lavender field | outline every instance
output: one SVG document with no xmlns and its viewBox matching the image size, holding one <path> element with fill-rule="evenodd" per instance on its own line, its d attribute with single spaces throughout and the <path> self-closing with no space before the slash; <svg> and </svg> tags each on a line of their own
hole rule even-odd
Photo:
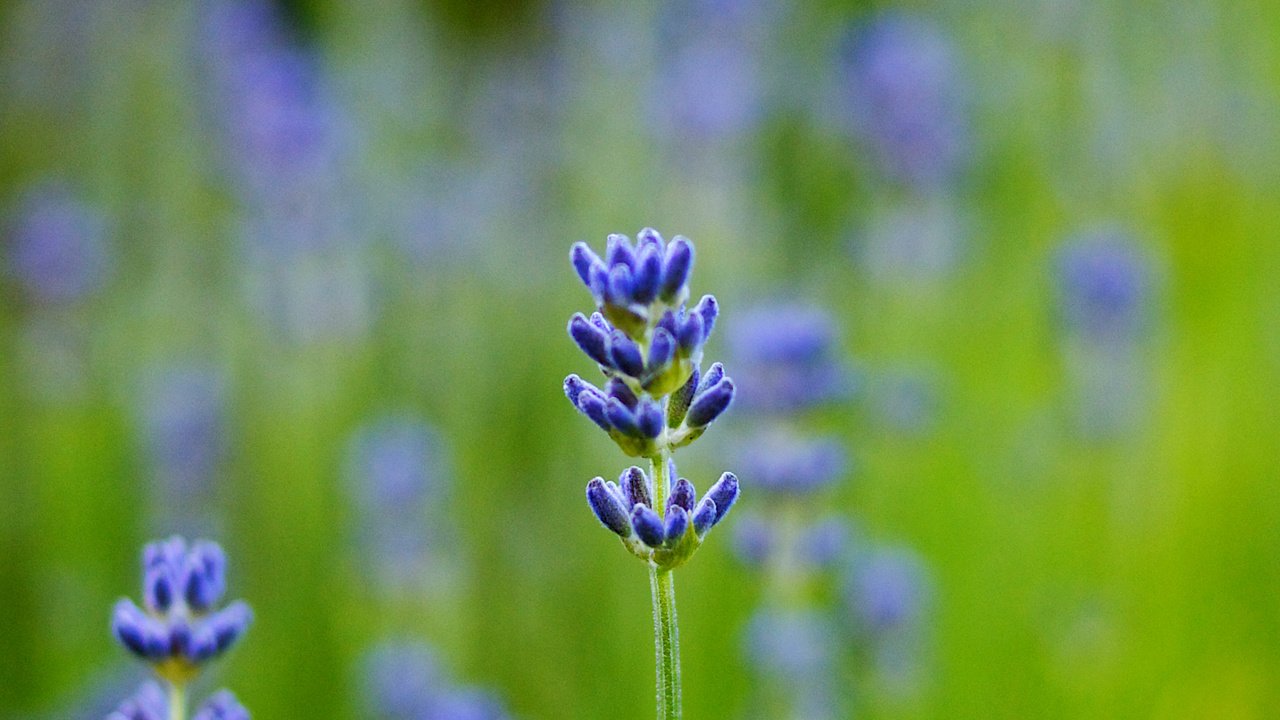
<svg viewBox="0 0 1280 720">
<path fill-rule="evenodd" d="M 1162 4 L 1069 0 L 882 2 L 707 0 L 662 3 L 426 0 L 0 0 L 0 720 L 497 720 L 654 718 L 701 720 L 1274 718 L 1280 711 L 1280 86 L 1280 4 L 1199 0 Z"/>
</svg>

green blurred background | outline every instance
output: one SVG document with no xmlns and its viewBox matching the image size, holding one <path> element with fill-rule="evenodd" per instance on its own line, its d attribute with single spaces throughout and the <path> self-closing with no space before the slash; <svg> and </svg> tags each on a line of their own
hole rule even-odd
<svg viewBox="0 0 1280 720">
<path fill-rule="evenodd" d="M 362 718 L 355 667 L 370 642 L 405 635 L 430 641 L 453 678 L 494 688 L 518 718 L 639 718 L 652 716 L 652 641 L 645 573 L 592 519 L 581 497 L 586 479 L 619 471 L 626 460 L 562 398 L 562 376 L 590 368 L 563 332 L 568 315 L 591 304 L 566 261 L 569 243 L 652 226 L 698 244 L 693 291 L 718 294 L 725 318 L 769 297 L 801 298 L 831 310 L 862 391 L 815 422 L 844 441 L 856 462 L 829 506 L 856 519 L 865 535 L 913 547 L 931 570 L 928 634 L 913 687 L 858 702 L 859 716 L 974 718 L 1268 718 L 1280 713 L 1280 432 L 1280 199 L 1280 6 L 1264 3 L 1037 0 L 880 4 L 721 2 L 708 9 L 638 3 L 252 2 L 247 17 L 218 24 L 233 3 L 35 0 L 0 3 L 0 197 L 5 215 L 0 321 L 0 718 L 74 717 L 96 688 L 126 688 L 131 664 L 106 631 L 111 603 L 136 591 L 141 543 L 176 530 L 214 536 L 229 550 L 232 593 L 254 605 L 256 626 L 210 681 L 232 687 L 258 718 Z M 847 37 L 897 7 L 946 38 L 942 109 L 959 117 L 963 159 L 944 181 L 905 182 L 882 171 L 848 94 Z M 420 592 L 379 593 L 361 557 L 347 466 L 352 433 L 384 412 L 409 413 L 431 423 L 446 450 L 447 499 L 431 515 L 445 531 Z M 688 718 L 743 717 L 753 682 L 740 637 L 758 595 L 756 576 L 735 561 L 726 532 L 678 575 Z M 1101 228 L 1120 228 L 1148 264 L 1141 319 L 1115 360 L 1064 328 L 1054 261 L 1065 242 Z M 175 366 L 213 369 L 217 447 L 192 459 L 148 421 L 153 381 Z M 50 194 L 80 203 L 96 241 L 24 275 L 19 262 L 24 212 Z M 170 507 L 156 479 L 161 454 L 211 467 L 197 506 Z M 234 64 L 260 44 L 284 48 L 297 66 L 246 90 Z M 751 506 L 751 474 L 708 443 L 687 453 L 681 468 L 702 487 L 723 469 L 738 471 Z M 891 380 L 903 376 L 928 388 L 920 419 L 895 416 Z M 710 40 L 720 44 L 681 78 L 676 48 Z M 1118 427 L 1090 425 L 1092 402 L 1124 416 Z"/>
</svg>

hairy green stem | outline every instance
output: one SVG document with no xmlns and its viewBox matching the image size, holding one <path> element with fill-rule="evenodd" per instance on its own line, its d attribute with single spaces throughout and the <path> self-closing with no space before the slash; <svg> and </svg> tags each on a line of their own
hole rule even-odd
<svg viewBox="0 0 1280 720">
<path fill-rule="evenodd" d="M 682 716 L 679 642 L 674 579 L 673 573 L 651 564 L 650 579 L 655 631 L 657 720 L 679 720 Z M 665 450 L 658 457 L 652 459 L 651 466 L 652 471 L 654 508 L 662 515 L 668 493 L 667 462 L 670 452 Z"/>
<path fill-rule="evenodd" d="M 186 716 L 185 685 L 170 682 L 169 685 L 169 720 L 185 720 Z"/>
</svg>

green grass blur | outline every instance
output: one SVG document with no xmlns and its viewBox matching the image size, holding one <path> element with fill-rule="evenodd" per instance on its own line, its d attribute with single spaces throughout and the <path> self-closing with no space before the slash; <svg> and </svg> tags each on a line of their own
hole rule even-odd
<svg viewBox="0 0 1280 720">
<path fill-rule="evenodd" d="M 244 292 L 230 197 L 192 68 L 192 7 L 177 3 L 0 2 L 0 200 L 10 202 L 35 180 L 64 177 L 112 219 L 113 272 L 103 292 L 54 318 L 77 332 L 79 393 L 50 401 L 42 370 L 59 361 L 22 350 L 35 308 L 12 279 L 0 276 L 0 718 L 53 717 L 97 676 L 128 662 L 106 631 L 111 603 L 136 591 L 140 545 L 156 534 L 137 413 L 139 377 L 158 361 L 199 356 L 227 369 L 230 437 L 213 508 L 230 559 L 232 593 L 254 605 L 257 625 L 215 674 L 261 718 L 360 718 L 353 667 L 371 640 L 404 634 L 430 640 L 457 679 L 494 687 L 520 718 L 650 718 L 653 643 L 646 572 L 591 519 L 581 496 L 586 480 L 624 467 L 619 451 L 562 399 L 562 376 L 590 369 L 562 330 L 569 315 L 590 303 L 565 260 L 569 243 L 649 226 L 694 238 L 700 252 L 692 290 L 718 294 L 725 318 L 763 296 L 795 294 L 833 309 L 849 357 L 871 375 L 918 367 L 937 382 L 937 413 L 922 434 L 887 430 L 864 395 L 822 418 L 858 459 L 836 502 L 873 537 L 909 544 L 929 563 L 935 584 L 922 682 L 909 700 L 870 697 L 865 718 L 1270 718 L 1280 713 L 1280 98 L 1280 7 L 1263 3 L 951 2 L 912 5 L 947 28 L 964 58 L 976 144 L 974 167 L 954 194 L 966 226 L 963 258 L 939 278 L 888 283 L 863 273 L 848 251 L 849 238 L 883 200 L 855 143 L 827 121 L 833 108 L 781 101 L 747 138 L 677 154 L 645 132 L 651 66 L 627 55 L 656 43 L 652 11 L 638 4 L 572 12 L 528 2 L 507 14 L 460 2 L 292 2 L 288 12 L 362 130 L 355 189 L 375 214 L 378 195 L 423 167 L 488 172 L 471 188 L 466 242 L 442 242 L 436 259 L 410 268 L 374 236 L 361 246 L 377 307 L 369 329 L 352 338 L 299 343 L 281 339 Z M 387 408 L 412 410 L 436 425 L 450 448 L 457 568 L 450 586 L 411 600 L 383 601 L 361 578 L 343 469 L 348 436 L 362 421 Z M 1140 367 L 1150 389 L 1135 429 L 1116 441 L 1092 442 L 1075 431 L 1054 306 L 1052 256 L 1064 239 L 1102 222 L 1128 227 L 1158 265 L 1152 328 L 1140 345 Z M 739 638 L 759 589 L 720 533 L 678 577 L 687 717 L 709 720 L 742 716 L 753 684 Z M 833 36 L 876 8 L 823 2 L 796 7 L 779 29 L 782 81 L 820 97 Z M 750 468 L 729 468 L 707 446 L 681 465 L 701 487 L 724 468 L 738 471 L 751 504 Z M 554 23 L 613 14 L 649 34 L 601 37 L 598 29 Z"/>
</svg>

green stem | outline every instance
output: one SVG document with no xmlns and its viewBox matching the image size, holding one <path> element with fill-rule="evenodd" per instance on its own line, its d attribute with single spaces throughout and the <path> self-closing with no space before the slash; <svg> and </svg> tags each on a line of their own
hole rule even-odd
<svg viewBox="0 0 1280 720">
<path fill-rule="evenodd" d="M 186 716 L 185 686 L 177 683 L 169 683 L 169 720 L 185 720 Z"/>
<path fill-rule="evenodd" d="M 654 619 L 656 660 L 657 720 L 679 720 L 682 716 L 679 645 L 674 577 L 671 571 L 661 570 L 651 563 L 650 580 Z M 670 454 L 664 450 L 659 457 L 653 459 L 651 467 L 654 484 L 653 490 L 654 508 L 661 514 L 665 506 L 667 491 L 667 460 Z"/>
</svg>

